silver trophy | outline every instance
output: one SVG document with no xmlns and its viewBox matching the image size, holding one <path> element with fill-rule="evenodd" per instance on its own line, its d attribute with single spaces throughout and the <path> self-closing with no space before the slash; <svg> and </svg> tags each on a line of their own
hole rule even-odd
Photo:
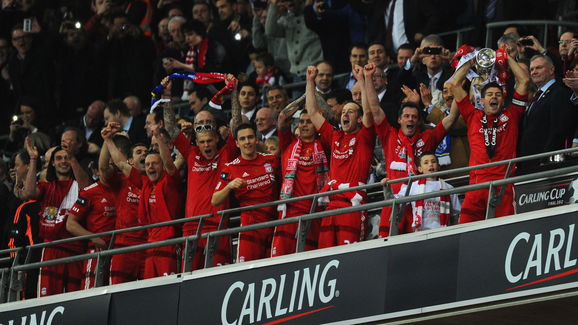
<svg viewBox="0 0 578 325">
<path fill-rule="evenodd" d="M 488 76 L 491 72 L 496 61 L 496 55 L 495 51 L 489 48 L 482 48 L 476 55 L 476 69 L 478 72 L 480 74 Z"/>
</svg>

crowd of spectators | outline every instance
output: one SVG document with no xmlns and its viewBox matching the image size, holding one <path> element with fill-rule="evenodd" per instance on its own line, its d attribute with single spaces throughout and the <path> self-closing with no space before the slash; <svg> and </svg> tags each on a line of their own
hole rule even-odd
<svg viewBox="0 0 578 325">
<path fill-rule="evenodd" d="M 437 33 L 469 25 L 516 18 L 551 18 L 569 3 L 560 0 L 556 6 L 522 6 L 520 1 L 475 1 L 218 0 L 111 0 L 75 1 L 3 0 L 0 15 L 0 124 L 4 134 L 0 164 L 1 248 L 15 247 L 216 212 L 229 207 L 245 206 L 381 181 L 398 197 L 404 196 L 408 184 L 388 184 L 389 180 L 578 146 L 578 38 L 574 29 L 563 30 L 556 45 L 540 43 L 538 35 L 525 26 L 513 25 L 503 30 L 494 48 L 502 55 L 493 73 L 482 71 L 468 55 L 483 43 L 476 31 L 466 35 L 465 43 L 473 47 L 452 48 Z M 406 233 L 448 225 L 453 215 L 462 223 L 484 219 L 488 193 L 484 190 L 467 193 L 463 203 L 452 196 L 413 202 L 403 210 L 397 232 Z M 369 222 L 367 212 L 348 213 L 310 222 L 306 250 L 328 247 L 389 235 L 391 208 L 385 207 L 376 222 Z M 110 268 L 110 284 L 203 268 L 206 241 L 199 241 L 192 266 L 181 265 L 181 247 L 160 247 L 143 253 L 114 256 Z M 53 246 L 44 250 L 42 260 L 190 235 L 228 226 L 215 217 L 171 227 L 119 235 L 112 246 L 110 236 Z M 236 259 L 232 256 L 230 237 L 219 241 L 213 266 L 295 252 L 297 223 L 271 229 L 253 230 L 239 235 Z M 27 298 L 94 287 L 94 263 L 87 262 L 42 268 L 37 294 L 32 280 L 27 282 Z M 241 213 L 241 225 L 308 214 L 312 200 Z M 316 211 L 355 206 L 368 200 L 363 190 L 321 198 Z M 433 177 L 414 182 L 410 195 L 452 187 L 439 178 Z M 470 184 L 503 178 L 506 166 L 469 172 Z M 512 189 L 509 185 L 496 216 L 512 215 Z M 516 173 L 531 173 L 549 162 L 545 160 L 519 164 Z M 304 80 L 305 91 L 283 86 Z M 150 93 L 159 83 L 164 90 L 156 95 Z M 200 84 L 192 75 L 214 81 Z"/>
</svg>

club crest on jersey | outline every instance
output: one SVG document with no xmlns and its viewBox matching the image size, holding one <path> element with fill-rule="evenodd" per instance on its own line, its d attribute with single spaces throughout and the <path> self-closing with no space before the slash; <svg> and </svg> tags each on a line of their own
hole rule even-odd
<svg viewBox="0 0 578 325">
<path fill-rule="evenodd" d="M 86 205 L 87 201 L 85 198 L 79 196 L 77 199 L 76 203 L 79 205 L 84 206 Z"/>
<path fill-rule="evenodd" d="M 226 172 L 222 172 L 220 177 L 222 180 L 226 180 L 228 177 L 228 173 Z"/>
<path fill-rule="evenodd" d="M 349 145 L 350 147 L 355 145 L 356 141 L 356 138 L 352 138 L 349 143 Z"/>
<path fill-rule="evenodd" d="M 508 116 L 507 116 L 503 114 L 501 114 L 499 118 L 500 121 L 505 123 L 506 122 L 509 120 Z"/>
<path fill-rule="evenodd" d="M 265 163 L 267 164 L 264 164 L 265 169 L 267 173 L 271 173 L 273 170 L 272 171 L 272 167 L 269 163 Z"/>
<path fill-rule="evenodd" d="M 425 144 L 423 140 L 421 139 L 419 139 L 416 144 L 416 148 L 417 147 L 419 148 L 424 146 Z"/>
</svg>

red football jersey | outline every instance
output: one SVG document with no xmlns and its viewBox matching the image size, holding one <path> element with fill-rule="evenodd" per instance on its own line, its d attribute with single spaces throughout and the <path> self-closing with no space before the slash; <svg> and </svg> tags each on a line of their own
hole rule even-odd
<svg viewBox="0 0 578 325">
<path fill-rule="evenodd" d="M 37 185 L 39 192 L 38 202 L 41 204 L 39 235 L 46 241 L 51 241 L 73 237 L 66 229 L 66 218 L 68 213 L 68 209 L 60 209 L 61 204 L 68 193 L 74 181 L 75 180 L 57 181 L 50 182 L 40 181 Z M 81 242 L 72 242 L 66 244 L 58 245 L 77 252 L 81 252 L 85 251 L 85 243 Z"/>
<path fill-rule="evenodd" d="M 322 158 L 314 157 L 315 150 L 314 147 L 317 142 L 318 148 L 324 154 L 330 151 L 331 145 L 331 132 L 326 132 L 321 134 L 322 136 L 310 143 L 302 142 L 302 146 L 295 174 L 295 181 L 293 184 L 293 190 L 292 197 L 296 197 L 316 193 L 319 191 L 317 178 L 318 178 L 317 169 L 323 167 L 320 162 Z M 282 173 L 279 183 L 283 183 L 283 178 L 287 171 L 287 167 L 292 154 L 292 150 L 297 142 L 297 138 L 289 129 L 285 132 L 279 132 L 279 137 L 281 152 Z M 312 200 L 303 200 L 290 204 L 304 209 L 310 209 Z"/>
<path fill-rule="evenodd" d="M 408 177 L 407 168 L 402 166 L 407 163 L 406 154 L 402 146 L 402 142 L 399 136 L 399 130 L 390 125 L 385 117 L 382 122 L 376 127 L 378 135 L 384 151 L 387 174 L 388 179 L 395 179 Z M 417 163 L 416 159 L 424 152 L 429 151 L 434 151 L 442 140 L 446 133 L 442 123 L 440 121 L 434 129 L 430 129 L 415 135 L 413 135 L 418 137 L 414 141 L 413 151 L 414 159 L 414 167 L 417 172 Z M 392 185 L 393 192 L 397 193 L 401 187 L 402 183 L 396 183 Z"/>
<path fill-rule="evenodd" d="M 97 233 L 114 230 L 116 214 L 116 199 L 114 191 L 100 182 L 96 182 L 80 191 L 77 201 L 71 209 L 70 213 L 84 220 L 85 229 L 93 233 Z M 108 242 L 111 236 L 107 236 L 102 239 Z"/>
<path fill-rule="evenodd" d="M 235 196 L 239 200 L 241 207 L 274 201 L 278 199 L 278 187 L 279 175 L 278 160 L 274 155 L 268 154 L 258 153 L 256 159 L 252 160 L 246 160 L 239 156 L 234 160 L 226 164 L 221 173 L 220 179 L 216 186 L 215 191 L 216 192 L 222 189 L 231 181 L 236 178 L 241 178 L 247 183 L 234 191 Z M 276 218 L 276 208 L 274 206 L 254 211 L 272 218 Z"/>
<path fill-rule="evenodd" d="M 213 213 L 228 208 L 228 203 L 215 207 L 211 203 L 212 193 L 218 183 L 221 171 L 225 164 L 235 158 L 239 153 L 232 135 L 229 135 L 227 142 L 218 152 L 212 160 L 207 160 L 201 153 L 199 148 L 195 145 L 191 145 L 189 140 L 181 133 L 180 133 L 174 143 L 177 148 L 186 160 L 188 169 L 187 194 L 185 212 L 185 217 L 191 217 L 209 213 Z M 219 223 L 219 217 L 205 219 L 204 227 L 217 227 Z M 188 235 L 196 230 L 196 223 L 186 223 L 183 227 L 183 232 Z"/>
<path fill-rule="evenodd" d="M 143 179 L 147 177 L 139 173 L 137 169 L 132 167 L 129 179 L 122 173 L 118 172 L 113 174 L 111 178 L 106 180 L 117 198 L 116 203 L 116 214 L 115 229 L 120 229 L 138 226 L 145 224 L 138 218 L 138 209 Z M 146 230 L 118 234 L 115 240 L 115 244 L 126 245 L 135 245 L 147 242 L 147 234 Z"/>
<path fill-rule="evenodd" d="M 332 140 L 330 164 L 330 179 L 338 181 L 340 183 L 348 183 L 352 186 L 356 186 L 360 183 L 365 183 L 367 181 L 372 160 L 376 137 L 374 127 L 367 128 L 364 126 L 357 132 L 353 134 L 346 134 L 341 130 L 334 130 L 326 120 L 319 131 L 322 135 L 332 131 Z"/>
<path fill-rule="evenodd" d="M 491 139 L 491 131 L 493 123 L 497 118 L 497 133 L 495 149 L 492 159 L 490 159 L 487 153 L 484 138 L 482 119 L 485 113 L 481 110 L 476 109 L 468 99 L 470 98 L 466 97 L 457 103 L 460 112 L 467 124 L 468 128 L 468 138 L 471 151 L 469 165 L 472 166 L 497 161 L 515 158 L 518 137 L 519 123 L 524 113 L 525 107 L 519 106 L 512 103 L 508 108 L 504 109 L 499 116 L 487 116 L 488 136 Z M 470 183 L 479 183 L 499 178 L 503 178 L 507 169 L 507 164 L 493 167 L 470 171 Z M 527 96 L 523 96 L 515 92 L 514 99 L 525 102 Z"/>
<path fill-rule="evenodd" d="M 155 183 L 150 182 L 148 178 L 144 179 L 139 205 L 139 216 L 145 224 L 150 224 L 172 220 L 182 217 L 182 197 L 180 173 L 176 170 L 172 176 L 165 172 L 161 178 Z M 158 227 L 148 229 L 148 242 L 163 240 L 172 238 L 177 234 L 176 227 L 170 226 L 168 227 Z"/>
</svg>

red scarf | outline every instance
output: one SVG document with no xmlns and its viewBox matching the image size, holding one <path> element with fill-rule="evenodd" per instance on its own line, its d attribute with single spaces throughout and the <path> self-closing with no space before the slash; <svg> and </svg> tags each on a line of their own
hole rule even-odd
<svg viewBox="0 0 578 325">
<path fill-rule="evenodd" d="M 301 139 L 299 137 L 291 149 L 291 156 L 289 157 L 285 175 L 284 176 L 283 182 L 281 190 L 280 199 L 283 200 L 291 198 L 293 194 L 296 173 L 303 144 Z M 317 179 L 317 188 L 319 192 L 324 187 L 327 182 L 329 169 L 326 157 L 322 147 L 319 141 L 315 140 L 313 144 L 314 145 L 313 160 L 316 167 Z M 278 211 L 283 211 L 282 218 L 285 218 L 286 208 L 286 204 L 278 205 Z"/>
<path fill-rule="evenodd" d="M 404 153 L 406 157 L 406 169 L 408 176 L 412 176 L 416 174 L 414 163 L 414 146 L 417 140 L 420 139 L 420 132 L 418 131 L 410 138 L 402 134 L 401 127 L 398 131 L 398 145 L 400 146 L 400 150 L 399 155 L 403 156 Z"/>
<path fill-rule="evenodd" d="M 256 82 L 257 86 L 260 86 L 265 83 L 269 83 L 270 79 L 274 76 L 274 68 L 270 68 L 265 74 L 263 77 L 257 77 Z"/>
<path fill-rule="evenodd" d="M 206 59 L 206 55 L 208 48 L 208 38 L 204 38 L 198 46 L 190 48 L 188 52 L 186 57 L 185 64 L 192 65 L 194 70 L 196 71 L 205 67 Z M 189 93 L 192 89 L 193 82 L 189 80 L 184 80 L 184 90 Z"/>
<path fill-rule="evenodd" d="M 440 197 L 440 226 L 448 226 L 449 222 L 450 210 L 450 199 L 449 195 L 445 195 Z M 415 206 L 412 210 L 413 217 L 412 226 L 413 231 L 421 231 L 423 212 L 424 200 L 419 200 L 415 202 Z M 416 195 L 425 193 L 426 187 L 427 178 L 422 178 L 417 181 Z M 443 180 L 439 179 L 440 185 L 440 189 L 443 190 L 448 188 L 447 185 Z"/>
</svg>

